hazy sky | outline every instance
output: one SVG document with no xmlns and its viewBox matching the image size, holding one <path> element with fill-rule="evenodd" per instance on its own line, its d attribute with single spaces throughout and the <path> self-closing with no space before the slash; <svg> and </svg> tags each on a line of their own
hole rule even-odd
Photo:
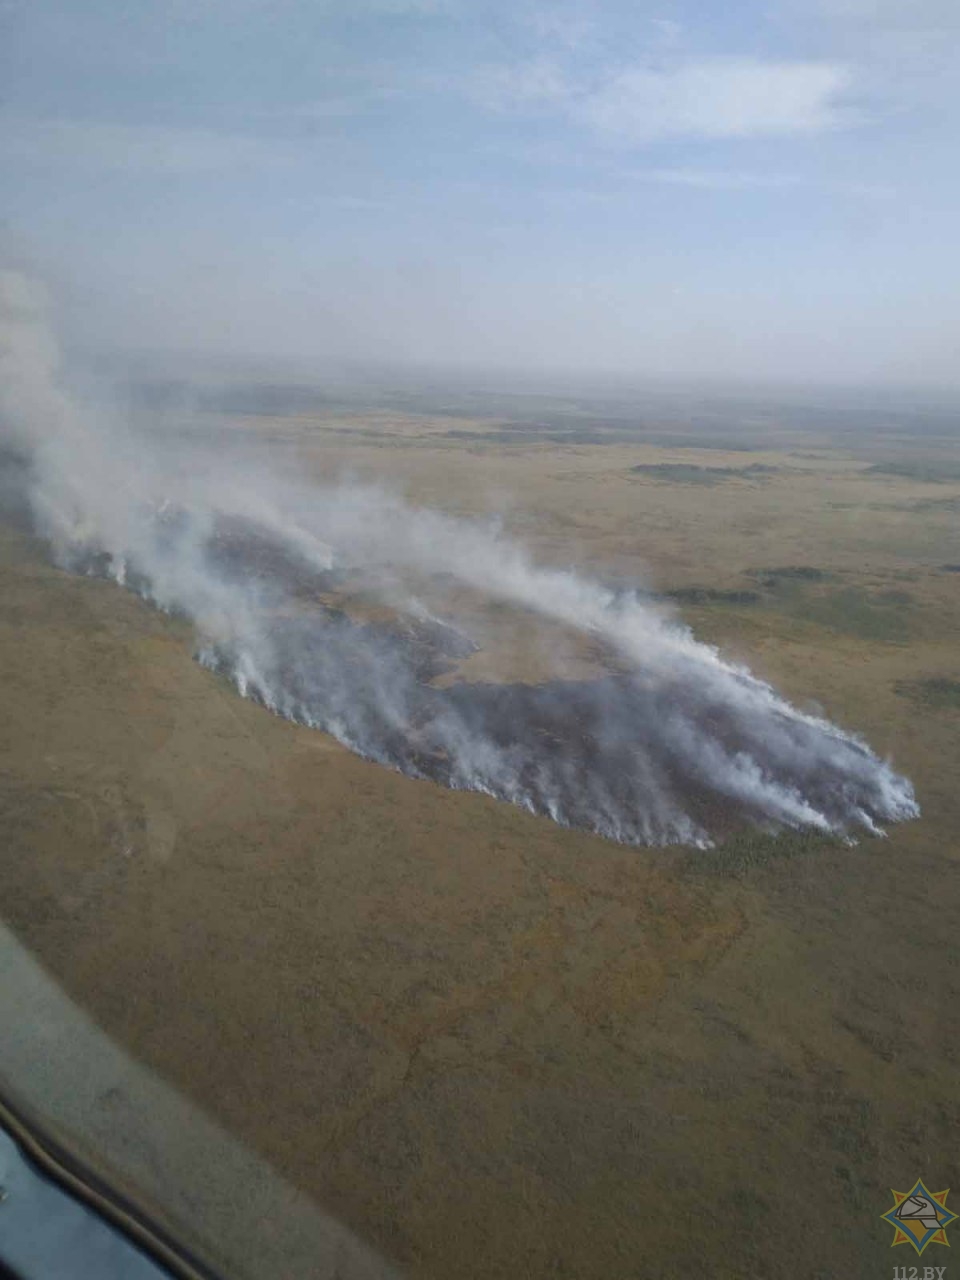
<svg viewBox="0 0 960 1280">
<path fill-rule="evenodd" d="M 7 240 L 71 282 L 92 335 L 136 343 L 336 360 L 345 357 L 691 374 L 960 383 L 960 0 L 216 0 L 0 0 L 0 216 Z"/>
</svg>

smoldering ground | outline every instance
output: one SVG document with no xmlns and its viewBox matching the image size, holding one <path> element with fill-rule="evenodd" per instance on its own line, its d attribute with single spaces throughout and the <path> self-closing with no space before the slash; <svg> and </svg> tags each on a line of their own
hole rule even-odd
<svg viewBox="0 0 960 1280">
<path fill-rule="evenodd" d="M 355 751 L 405 773 L 488 794 L 627 843 L 709 843 L 738 823 L 852 834 L 918 813 L 911 785 L 856 737 L 789 705 L 771 687 L 696 639 L 673 616 L 644 597 L 617 592 L 575 573 L 543 567 L 493 528 L 412 506 L 382 489 L 350 483 L 308 485 L 264 461 L 190 445 L 181 434 L 146 433 L 66 394 L 41 292 L 24 276 L 6 272 L 0 284 L 0 400 L 4 442 L 17 456 L 37 527 L 65 566 L 109 576 L 165 609 L 188 615 L 197 629 L 199 658 L 278 713 L 332 734 Z M 479 646 L 509 647 L 510 628 L 527 622 L 542 639 L 538 680 L 467 680 L 459 666 Z M 563 655 L 588 644 L 595 666 L 589 678 L 571 678 Z"/>
</svg>

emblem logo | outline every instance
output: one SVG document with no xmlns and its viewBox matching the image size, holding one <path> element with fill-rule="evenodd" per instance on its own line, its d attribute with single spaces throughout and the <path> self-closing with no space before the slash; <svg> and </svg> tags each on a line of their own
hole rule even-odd
<svg viewBox="0 0 960 1280">
<path fill-rule="evenodd" d="M 911 1244 L 920 1256 L 930 1243 L 949 1245 L 945 1229 L 959 1216 L 945 1208 L 949 1189 L 932 1194 L 919 1179 L 910 1191 L 904 1192 L 892 1190 L 894 1205 L 880 1217 L 893 1226 L 895 1230 L 891 1247 L 906 1243 Z"/>
</svg>

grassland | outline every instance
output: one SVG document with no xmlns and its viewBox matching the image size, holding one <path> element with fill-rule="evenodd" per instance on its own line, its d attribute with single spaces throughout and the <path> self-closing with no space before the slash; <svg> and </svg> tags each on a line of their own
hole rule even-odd
<svg viewBox="0 0 960 1280">
<path fill-rule="evenodd" d="M 540 557 L 667 597 L 697 633 L 891 755 L 916 784 L 924 817 L 859 845 L 745 832 L 714 852 L 631 850 L 561 828 L 480 796 L 456 794 L 382 770 L 244 701 L 192 660 L 188 630 L 110 585 L 57 572 L 28 537 L 7 529 L 0 545 L 0 643 L 7 683 L 0 742 L 1 916 L 108 1032 L 416 1278 L 877 1277 L 907 1259 L 890 1252 L 889 1188 L 960 1186 L 960 879 L 960 713 L 960 527 L 948 502 L 960 501 L 957 441 L 945 435 L 831 433 L 829 419 L 785 427 L 651 422 L 645 433 L 555 415 L 548 421 L 391 408 L 308 410 L 249 413 L 228 429 L 272 444 L 307 474 L 354 474 L 400 487 L 412 499 L 464 514 L 495 512 Z"/>
</svg>

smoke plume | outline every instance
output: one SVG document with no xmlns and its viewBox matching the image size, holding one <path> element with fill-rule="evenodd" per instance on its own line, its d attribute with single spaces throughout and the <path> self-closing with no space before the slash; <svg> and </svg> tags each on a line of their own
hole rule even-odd
<svg viewBox="0 0 960 1280">
<path fill-rule="evenodd" d="M 113 578 L 168 611 L 188 615 L 196 628 L 200 661 L 228 675 L 240 691 L 284 716 L 326 731 L 360 754 L 411 775 L 481 792 L 624 842 L 708 844 L 744 821 L 771 831 L 787 827 L 847 835 L 917 814 L 912 787 L 856 737 L 787 703 L 771 687 L 703 643 L 648 597 L 616 591 L 571 572 L 538 566 L 524 550 L 485 525 L 414 507 L 380 488 L 353 483 L 313 484 L 296 479 L 265 459 L 204 449 L 177 433 L 148 433 L 83 410 L 64 390 L 41 291 L 23 275 L 0 275 L 0 439 L 28 468 L 34 522 L 64 566 Z M 536 654 L 537 678 L 469 679 L 465 673 L 479 651 L 506 652 L 519 641 Z"/>
</svg>

